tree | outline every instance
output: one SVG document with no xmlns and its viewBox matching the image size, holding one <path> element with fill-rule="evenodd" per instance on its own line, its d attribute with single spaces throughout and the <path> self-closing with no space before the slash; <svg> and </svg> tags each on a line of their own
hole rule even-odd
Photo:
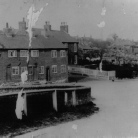
<svg viewBox="0 0 138 138">
<path fill-rule="evenodd" d="M 113 40 L 116 41 L 118 37 L 118 36 L 115 32 L 112 36 Z"/>
</svg>

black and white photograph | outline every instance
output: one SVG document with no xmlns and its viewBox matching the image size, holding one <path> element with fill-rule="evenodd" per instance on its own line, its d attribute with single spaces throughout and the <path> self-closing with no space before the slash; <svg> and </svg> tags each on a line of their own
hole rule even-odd
<svg viewBox="0 0 138 138">
<path fill-rule="evenodd" d="M 0 138 L 138 138 L 138 0 L 0 0 Z"/>
</svg>

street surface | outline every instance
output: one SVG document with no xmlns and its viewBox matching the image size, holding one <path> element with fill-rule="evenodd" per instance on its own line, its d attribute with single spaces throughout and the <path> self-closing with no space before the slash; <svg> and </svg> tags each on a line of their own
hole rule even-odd
<svg viewBox="0 0 138 138">
<path fill-rule="evenodd" d="M 104 80 L 100 81 L 96 80 L 88 80 L 90 81 L 79 82 L 84 85 L 91 86 L 92 88 L 92 97 L 96 98 L 93 102 L 100 108 L 99 112 L 96 113 L 87 118 L 82 119 L 73 121 L 71 122 L 65 123 L 55 126 L 50 127 L 43 129 L 20 136 L 20 138 L 74 138 L 120 138 L 124 137 L 125 138 L 134 138 L 138 137 L 138 80 L 116 80 L 115 82 Z"/>
</svg>

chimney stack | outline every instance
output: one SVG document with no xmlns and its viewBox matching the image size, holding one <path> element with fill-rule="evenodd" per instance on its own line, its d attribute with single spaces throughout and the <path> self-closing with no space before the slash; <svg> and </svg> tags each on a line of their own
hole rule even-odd
<svg viewBox="0 0 138 138">
<path fill-rule="evenodd" d="M 64 32 L 68 33 L 68 26 L 66 22 L 61 22 L 60 31 L 64 31 Z"/>
<path fill-rule="evenodd" d="M 19 31 L 25 31 L 26 29 L 26 23 L 24 18 L 23 17 L 23 21 L 19 22 Z"/>
<path fill-rule="evenodd" d="M 45 31 L 51 31 L 51 26 L 49 21 L 44 22 L 46 23 L 44 26 Z"/>
</svg>

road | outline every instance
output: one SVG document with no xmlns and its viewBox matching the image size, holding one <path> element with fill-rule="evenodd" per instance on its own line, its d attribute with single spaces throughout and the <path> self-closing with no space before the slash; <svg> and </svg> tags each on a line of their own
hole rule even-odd
<svg viewBox="0 0 138 138">
<path fill-rule="evenodd" d="M 79 82 L 84 85 L 91 86 L 92 88 L 92 96 L 97 99 L 94 100 L 94 101 L 100 109 L 96 114 L 90 116 L 90 117 L 58 125 L 39 130 L 20 136 L 20 138 L 29 138 L 34 136 L 36 138 L 102 138 L 115 138 L 138 137 L 138 80 L 124 80 L 112 82 L 113 81 L 100 81 L 96 80 L 94 81 L 88 80 L 90 81 Z"/>
</svg>

